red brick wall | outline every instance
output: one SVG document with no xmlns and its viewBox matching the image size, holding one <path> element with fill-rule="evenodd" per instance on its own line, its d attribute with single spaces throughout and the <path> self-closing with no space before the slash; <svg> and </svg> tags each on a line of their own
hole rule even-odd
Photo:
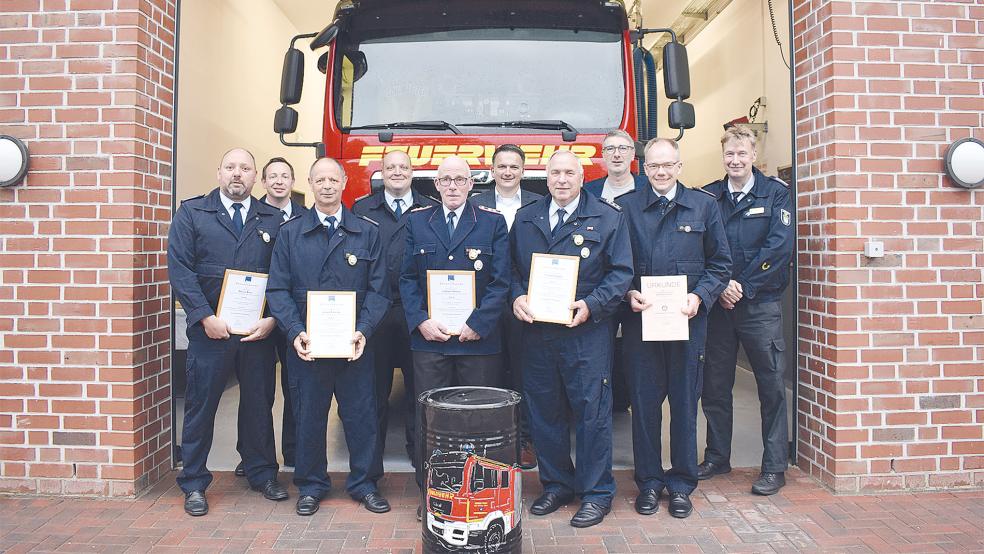
<svg viewBox="0 0 984 554">
<path fill-rule="evenodd" d="M 947 144 L 969 135 L 984 139 L 984 1 L 856 1 L 794 0 L 794 29 L 799 238 L 799 465 L 836 491 L 984 486 L 984 284 L 984 190 L 968 191 L 953 186 L 943 175 L 943 157 Z M 885 241 L 884 259 L 864 258 L 863 245 L 869 239 Z"/>
<path fill-rule="evenodd" d="M 32 157 L 26 184 L 0 191 L 0 341 L 0 492 L 110 496 L 133 495 L 170 470 L 169 297 L 163 249 L 170 215 L 174 63 L 175 0 L 4 0 L 0 6 L 0 132 L 24 139 Z"/>
</svg>

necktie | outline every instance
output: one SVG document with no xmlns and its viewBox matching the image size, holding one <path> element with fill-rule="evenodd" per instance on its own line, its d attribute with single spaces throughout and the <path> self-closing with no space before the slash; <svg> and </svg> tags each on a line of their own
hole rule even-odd
<svg viewBox="0 0 984 554">
<path fill-rule="evenodd" d="M 455 221 L 456 213 L 452 211 L 448 214 L 447 219 L 447 223 L 448 235 L 450 239 L 453 235 L 455 228 Z"/>
<path fill-rule="evenodd" d="M 394 214 L 398 220 L 402 216 L 403 210 L 403 199 L 398 198 L 394 201 L 396 205 L 394 209 Z"/>
<path fill-rule="evenodd" d="M 285 221 L 288 219 L 288 215 L 286 211 L 287 210 L 281 210 L 283 220 Z"/>
<path fill-rule="evenodd" d="M 557 220 L 554 226 L 551 231 L 551 235 L 556 235 L 559 231 L 562 226 L 563 226 L 566 215 L 566 211 L 562 208 L 556 211 Z"/>
<path fill-rule="evenodd" d="M 336 226 L 337 220 L 335 216 L 330 216 L 325 219 L 325 226 L 329 240 L 333 237 Z"/>
<path fill-rule="evenodd" d="M 669 201 L 665 196 L 659 196 L 656 204 L 658 213 L 660 216 L 664 215 L 668 205 Z"/>
<path fill-rule="evenodd" d="M 240 236 L 244 227 L 244 222 L 241 210 L 244 207 L 242 203 L 232 203 L 232 206 L 234 211 L 232 219 L 233 227 L 237 237 Z"/>
<path fill-rule="evenodd" d="M 731 194 L 733 199 L 734 204 L 737 205 L 742 194 L 741 190 L 736 192 L 732 192 Z"/>
</svg>

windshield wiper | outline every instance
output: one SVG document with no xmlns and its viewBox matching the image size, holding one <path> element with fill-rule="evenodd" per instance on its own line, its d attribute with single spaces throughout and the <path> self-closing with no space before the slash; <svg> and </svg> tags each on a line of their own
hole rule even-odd
<svg viewBox="0 0 984 554">
<path fill-rule="evenodd" d="M 466 127 L 485 127 L 508 128 L 526 128 L 556 130 L 566 130 L 576 134 L 580 132 L 568 123 L 561 120 L 520 120 L 518 121 L 505 121 L 491 122 L 469 123 L 459 123 L 458 126 Z"/>
<path fill-rule="evenodd" d="M 444 121 L 435 120 L 435 121 L 396 122 L 390 123 L 366 125 L 350 127 L 347 130 L 381 130 L 398 129 L 435 130 L 449 130 L 458 135 L 462 134 L 460 130 L 454 125 Z"/>
</svg>

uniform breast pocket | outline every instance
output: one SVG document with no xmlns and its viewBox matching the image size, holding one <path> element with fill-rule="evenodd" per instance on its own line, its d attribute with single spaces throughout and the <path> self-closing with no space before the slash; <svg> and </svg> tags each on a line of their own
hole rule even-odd
<svg viewBox="0 0 984 554">
<path fill-rule="evenodd" d="M 771 207 L 761 206 L 756 206 L 746 210 L 742 217 L 742 226 L 740 239 L 743 244 L 758 244 L 765 238 L 768 232 L 773 214 Z"/>
<path fill-rule="evenodd" d="M 465 246 L 465 252 L 468 259 L 471 263 L 475 271 L 485 273 L 489 272 L 493 253 L 491 245 L 477 243 Z"/>
<path fill-rule="evenodd" d="M 671 249 L 675 253 L 677 258 L 692 258 L 703 253 L 703 235 L 706 229 L 704 221 L 686 221 L 682 220 L 677 222 L 676 232 L 673 238 L 674 240 Z"/>
<path fill-rule="evenodd" d="M 371 256 L 370 251 L 366 249 L 351 249 L 345 255 L 346 259 L 345 261 L 346 265 L 350 270 L 355 272 L 355 280 L 354 285 L 361 290 L 365 287 L 365 281 L 368 275 L 368 271 L 370 264 L 374 262 L 375 258 Z"/>
</svg>

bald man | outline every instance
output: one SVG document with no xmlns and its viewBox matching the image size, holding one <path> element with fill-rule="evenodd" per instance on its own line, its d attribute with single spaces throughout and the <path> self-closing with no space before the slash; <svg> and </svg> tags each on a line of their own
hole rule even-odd
<svg viewBox="0 0 984 554">
<path fill-rule="evenodd" d="M 441 205 L 423 207 L 413 210 L 407 223 L 407 233 L 400 287 L 413 354 L 415 388 L 418 394 L 428 390 L 455 385 L 496 386 L 501 380 L 501 335 L 499 320 L 507 298 L 510 275 L 507 225 L 504 217 L 494 209 L 480 207 L 467 200 L 473 184 L 469 165 L 460 157 L 448 157 L 441 163 L 434 181 L 441 198 Z M 428 311 L 428 270 L 447 270 L 466 271 L 474 275 L 475 293 L 475 308 L 458 329 L 453 322 L 430 318 Z M 417 459 L 418 483 L 422 485 L 421 462 Z"/>
<path fill-rule="evenodd" d="M 523 350 L 523 391 L 529 405 L 530 425 L 537 452 L 539 475 L 545 492 L 530 507 L 533 515 L 547 515 L 579 496 L 582 504 L 570 522 L 573 527 L 588 527 L 600 523 L 610 510 L 616 487 L 612 472 L 612 404 L 611 375 L 613 340 L 610 323 L 631 283 L 633 272 L 631 248 L 626 222 L 619 206 L 582 191 L 583 172 L 579 159 L 567 150 L 552 154 L 547 166 L 547 186 L 551 195 L 519 209 L 510 232 L 513 273 L 510 296 L 515 317 L 525 322 Z M 532 256 L 536 253 L 578 257 L 579 265 L 570 325 L 535 321 L 528 297 Z M 564 404 L 570 405 L 576 430 L 577 466 L 571 460 L 570 428 Z"/>
<path fill-rule="evenodd" d="M 234 148 L 223 156 L 216 174 L 219 186 L 208 194 L 184 200 L 174 215 L 168 238 L 168 270 L 171 287 L 187 316 L 188 361 L 181 449 L 183 467 L 176 480 L 186 495 L 184 509 L 191 516 L 201 516 L 208 512 L 205 491 L 213 479 L 205 464 L 212 445 L 216 411 L 230 373 L 235 372 L 240 385 L 239 417 L 240 451 L 246 477 L 251 487 L 270 500 L 285 500 L 288 492 L 277 480 L 278 466 L 275 449 L 272 412 L 275 390 L 275 345 L 269 337 L 275 326 L 274 317 L 262 317 L 250 329 L 233 329 L 216 314 L 226 269 L 268 273 L 272 251 L 282 220 L 279 210 L 252 198 L 251 193 L 257 174 L 254 156 L 245 149 Z"/>
</svg>

